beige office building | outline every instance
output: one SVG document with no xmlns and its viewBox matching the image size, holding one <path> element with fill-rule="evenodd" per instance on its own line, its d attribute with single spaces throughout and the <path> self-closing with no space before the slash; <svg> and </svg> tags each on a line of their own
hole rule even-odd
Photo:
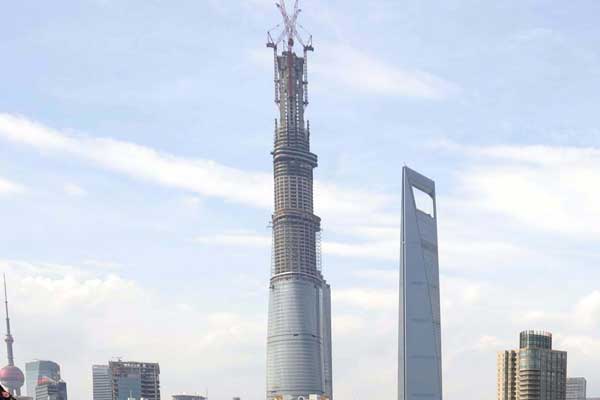
<svg viewBox="0 0 600 400">
<path fill-rule="evenodd" d="M 517 362 L 518 352 L 514 350 L 505 351 L 499 352 L 497 358 L 497 364 L 498 400 L 516 400 L 517 386 L 516 384 L 517 380 Z"/>
<path fill-rule="evenodd" d="M 552 350 L 552 334 L 544 332 L 525 331 L 520 333 L 520 344 L 519 349 L 499 352 L 497 358 L 497 400 L 566 400 L 567 353 L 563 351 Z"/>
</svg>

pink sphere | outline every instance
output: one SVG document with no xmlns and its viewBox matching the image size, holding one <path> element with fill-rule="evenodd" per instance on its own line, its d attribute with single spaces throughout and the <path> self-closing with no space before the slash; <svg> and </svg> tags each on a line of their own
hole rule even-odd
<svg viewBox="0 0 600 400">
<path fill-rule="evenodd" d="M 15 366 L 4 366 L 0 371 L 0 381 L 7 389 L 12 390 L 20 389 L 23 385 L 25 380 L 23 372 L 19 368 Z"/>
</svg>

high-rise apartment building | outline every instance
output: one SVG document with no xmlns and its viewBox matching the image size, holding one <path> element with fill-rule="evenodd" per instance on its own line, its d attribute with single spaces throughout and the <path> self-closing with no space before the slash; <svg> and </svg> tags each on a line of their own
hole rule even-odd
<svg viewBox="0 0 600 400">
<path fill-rule="evenodd" d="M 517 369 L 518 351 L 512 350 L 499 352 L 497 356 L 497 396 L 498 400 L 517 400 Z"/>
<path fill-rule="evenodd" d="M 65 381 L 56 381 L 51 379 L 47 377 L 43 377 L 39 379 L 36 389 L 35 400 L 67 400 L 67 387 Z"/>
<path fill-rule="evenodd" d="M 122 361 L 111 361 L 108 366 L 110 371 L 112 390 L 112 400 L 123 400 L 134 399 L 139 400 L 143 399 L 148 400 L 160 400 L 160 383 L 159 379 L 160 371 L 159 364 L 153 363 Z"/>
<path fill-rule="evenodd" d="M 284 30 L 276 41 L 269 36 L 268 46 L 274 50 L 275 100 L 279 110 L 279 118 L 275 127 L 273 156 L 275 209 L 272 218 L 273 241 L 272 258 L 272 270 L 270 282 L 267 348 L 267 399 L 272 400 L 303 397 L 307 399 L 313 394 L 332 399 L 331 315 L 330 308 L 330 289 L 321 272 L 320 243 L 321 219 L 313 213 L 313 171 L 317 166 L 317 156 L 310 151 L 310 126 L 303 116 L 308 102 L 307 92 L 308 84 L 307 53 L 313 50 L 310 39 L 305 41 L 298 35 L 296 23 L 299 11 L 297 0 L 293 15 L 289 15 L 282 0 L 278 7 L 284 18 Z M 297 55 L 294 45 L 299 44 L 303 54 Z"/>
<path fill-rule="evenodd" d="M 46 377 L 53 381 L 61 381 L 60 366 L 55 362 L 47 360 L 34 360 L 26 363 L 26 383 L 27 395 L 35 398 L 36 394 L 36 387 L 40 379 Z"/>
<path fill-rule="evenodd" d="M 92 365 L 93 385 L 93 400 L 112 400 L 112 376 L 108 365 Z"/>
<path fill-rule="evenodd" d="M 432 180 L 404 166 L 402 174 L 402 208 L 399 334 L 398 400 L 442 400 L 441 330 L 437 228 L 435 185 Z"/>
<path fill-rule="evenodd" d="M 586 389 L 587 383 L 585 378 L 581 377 L 567 377 L 566 396 L 566 400 L 586 400 Z"/>
<path fill-rule="evenodd" d="M 552 349 L 552 335 L 546 332 L 524 331 L 520 333 L 520 345 L 518 350 L 505 351 L 498 353 L 498 371 L 497 375 L 498 381 L 498 388 L 497 392 L 498 400 L 566 400 L 566 392 L 567 352 Z"/>
</svg>

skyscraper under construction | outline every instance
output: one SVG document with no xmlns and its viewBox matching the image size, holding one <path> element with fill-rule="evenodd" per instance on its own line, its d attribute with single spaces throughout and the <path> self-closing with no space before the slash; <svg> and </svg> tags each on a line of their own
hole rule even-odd
<svg viewBox="0 0 600 400">
<path fill-rule="evenodd" d="M 273 240 L 267 348 L 267 400 L 307 398 L 316 395 L 332 399 L 330 289 L 320 270 L 320 218 L 313 213 L 313 169 L 317 167 L 317 156 L 310 152 L 310 134 L 309 125 L 304 118 L 304 111 L 308 104 L 307 55 L 313 48 L 311 39 L 305 41 L 297 31 L 297 20 L 300 10 L 296 0 L 292 12 L 288 13 L 285 2 L 281 0 L 277 6 L 284 19 L 284 29 L 276 40 L 269 34 L 268 46 L 274 50 L 275 90 L 275 101 L 279 110 L 279 119 L 275 124 L 274 149 L 272 153 L 274 166 L 275 209 L 272 218 Z M 302 47 L 303 52 L 299 57 L 294 50 L 295 43 Z"/>
</svg>

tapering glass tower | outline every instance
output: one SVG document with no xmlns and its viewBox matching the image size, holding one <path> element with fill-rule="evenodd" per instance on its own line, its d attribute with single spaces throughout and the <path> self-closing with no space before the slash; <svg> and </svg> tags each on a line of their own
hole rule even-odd
<svg viewBox="0 0 600 400">
<path fill-rule="evenodd" d="M 272 40 L 270 34 L 268 46 L 274 49 L 275 79 L 275 101 L 279 109 L 279 121 L 276 120 L 273 155 L 274 171 L 275 209 L 272 218 L 273 239 L 272 272 L 270 283 L 269 317 L 267 347 L 267 396 L 268 400 L 308 397 L 313 394 L 332 399 L 330 288 L 323 277 L 320 268 L 320 218 L 313 213 L 313 170 L 317 165 L 317 156 L 310 152 L 310 128 L 303 115 L 308 102 L 307 93 L 307 53 L 313 49 L 310 41 L 306 45 L 295 29 L 300 9 L 296 0 L 293 15 L 288 15 L 284 0 L 278 6 L 284 19 L 285 27 L 278 40 Z M 303 46 L 303 56 L 298 56 L 294 50 L 295 40 Z M 278 47 L 281 43 L 284 50 L 279 52 Z"/>
<path fill-rule="evenodd" d="M 398 400 L 442 400 L 442 374 L 440 304 L 437 222 L 435 184 L 432 180 L 404 166 L 403 171 L 401 244 L 399 354 L 398 383 Z"/>
</svg>

